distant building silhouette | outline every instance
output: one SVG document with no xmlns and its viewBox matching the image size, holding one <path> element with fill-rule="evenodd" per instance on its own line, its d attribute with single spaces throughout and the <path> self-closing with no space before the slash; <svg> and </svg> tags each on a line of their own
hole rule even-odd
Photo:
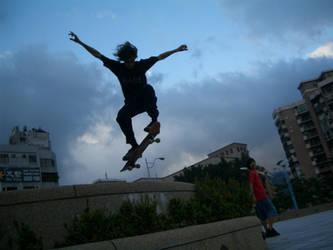
<svg viewBox="0 0 333 250">
<path fill-rule="evenodd" d="M 51 143 L 49 137 L 49 133 L 41 129 L 32 129 L 28 131 L 25 126 L 21 132 L 18 127 L 14 127 L 11 134 L 8 145 L 0 144 L 0 191 L 6 191 L 28 189 L 35 189 L 58 186 L 58 177 L 55 153 L 51 151 Z"/>
<path fill-rule="evenodd" d="M 247 149 L 247 144 L 239 143 L 232 143 L 219 149 L 211 153 L 209 153 L 207 158 L 192 165 L 187 168 L 190 168 L 196 166 L 200 166 L 204 167 L 210 165 L 210 164 L 215 165 L 220 163 L 221 162 L 221 158 L 223 158 L 227 161 L 231 161 L 237 159 L 241 159 L 241 158 L 243 154 L 247 154 L 249 153 Z M 162 178 L 160 178 L 164 181 L 174 181 L 174 177 L 177 176 L 181 175 L 183 173 L 184 169 L 181 170 L 176 172 L 166 177 Z"/>
</svg>

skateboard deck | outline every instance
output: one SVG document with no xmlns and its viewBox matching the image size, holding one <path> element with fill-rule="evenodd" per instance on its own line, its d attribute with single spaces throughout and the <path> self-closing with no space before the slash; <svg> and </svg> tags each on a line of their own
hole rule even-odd
<svg viewBox="0 0 333 250">
<path fill-rule="evenodd" d="M 147 135 L 142 141 L 139 145 L 134 154 L 133 157 L 128 160 L 127 161 L 125 165 L 121 170 L 120 172 L 126 171 L 126 170 L 130 171 L 134 168 L 139 168 L 141 167 L 140 164 L 136 164 L 136 161 L 140 158 L 141 158 L 143 153 L 149 145 L 155 142 L 159 144 L 160 140 L 159 138 L 155 138 L 160 132 L 160 124 L 159 122 L 155 122 L 151 127 L 150 130 Z"/>
</svg>

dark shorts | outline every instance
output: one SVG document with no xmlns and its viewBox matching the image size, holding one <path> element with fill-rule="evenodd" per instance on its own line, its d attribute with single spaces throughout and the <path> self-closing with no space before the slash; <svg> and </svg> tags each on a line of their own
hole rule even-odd
<svg viewBox="0 0 333 250">
<path fill-rule="evenodd" d="M 268 198 L 261 200 L 256 203 L 256 209 L 257 215 L 261 221 L 264 221 L 274 216 L 277 216 L 277 211 L 274 205 L 270 199 Z"/>
</svg>

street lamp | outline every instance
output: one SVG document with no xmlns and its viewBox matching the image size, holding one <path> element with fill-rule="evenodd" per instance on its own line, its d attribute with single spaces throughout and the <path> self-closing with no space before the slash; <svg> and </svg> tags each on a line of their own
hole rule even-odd
<svg viewBox="0 0 333 250">
<path fill-rule="evenodd" d="M 165 160 L 165 158 L 163 157 L 157 157 L 159 158 L 155 158 L 153 162 L 148 162 L 146 157 L 145 159 L 146 165 L 148 174 L 148 178 L 151 178 L 149 169 L 152 169 L 154 166 L 156 161 L 159 160 Z M 150 168 L 149 165 L 149 164 L 151 164 Z"/>
<path fill-rule="evenodd" d="M 287 183 L 288 189 L 290 193 L 296 212 L 298 210 L 298 206 L 297 203 L 293 190 L 288 174 L 286 170 L 286 165 L 284 160 L 281 160 L 277 162 L 276 165 L 279 166 L 283 168 L 283 172 Z"/>
</svg>

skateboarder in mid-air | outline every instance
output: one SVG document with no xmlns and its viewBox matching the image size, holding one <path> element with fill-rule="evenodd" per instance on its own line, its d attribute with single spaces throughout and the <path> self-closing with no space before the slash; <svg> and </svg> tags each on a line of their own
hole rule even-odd
<svg viewBox="0 0 333 250">
<path fill-rule="evenodd" d="M 163 53 L 158 56 L 153 56 L 147 59 L 136 61 L 137 55 L 137 48 L 129 42 L 125 42 L 124 44 L 118 45 L 115 55 L 118 60 L 113 60 L 106 57 L 93 48 L 80 41 L 77 35 L 70 31 L 69 35 L 71 40 L 81 45 L 91 54 L 102 61 L 105 67 L 109 68 L 117 77 L 121 85 L 121 86 L 125 100 L 125 104 L 119 111 L 116 119 L 120 127 L 126 138 L 126 143 L 131 145 L 131 148 L 123 158 L 123 160 L 127 160 L 131 158 L 138 146 L 138 144 L 135 138 L 132 125 L 132 117 L 144 112 L 147 112 L 151 119 L 151 121 L 143 131 L 149 132 L 150 128 L 157 120 L 159 113 L 156 105 L 157 101 L 154 89 L 151 85 L 147 84 L 147 80 L 145 74 L 156 62 L 164 59 L 174 53 L 187 50 L 187 45 L 181 45 L 176 49 Z"/>
</svg>

